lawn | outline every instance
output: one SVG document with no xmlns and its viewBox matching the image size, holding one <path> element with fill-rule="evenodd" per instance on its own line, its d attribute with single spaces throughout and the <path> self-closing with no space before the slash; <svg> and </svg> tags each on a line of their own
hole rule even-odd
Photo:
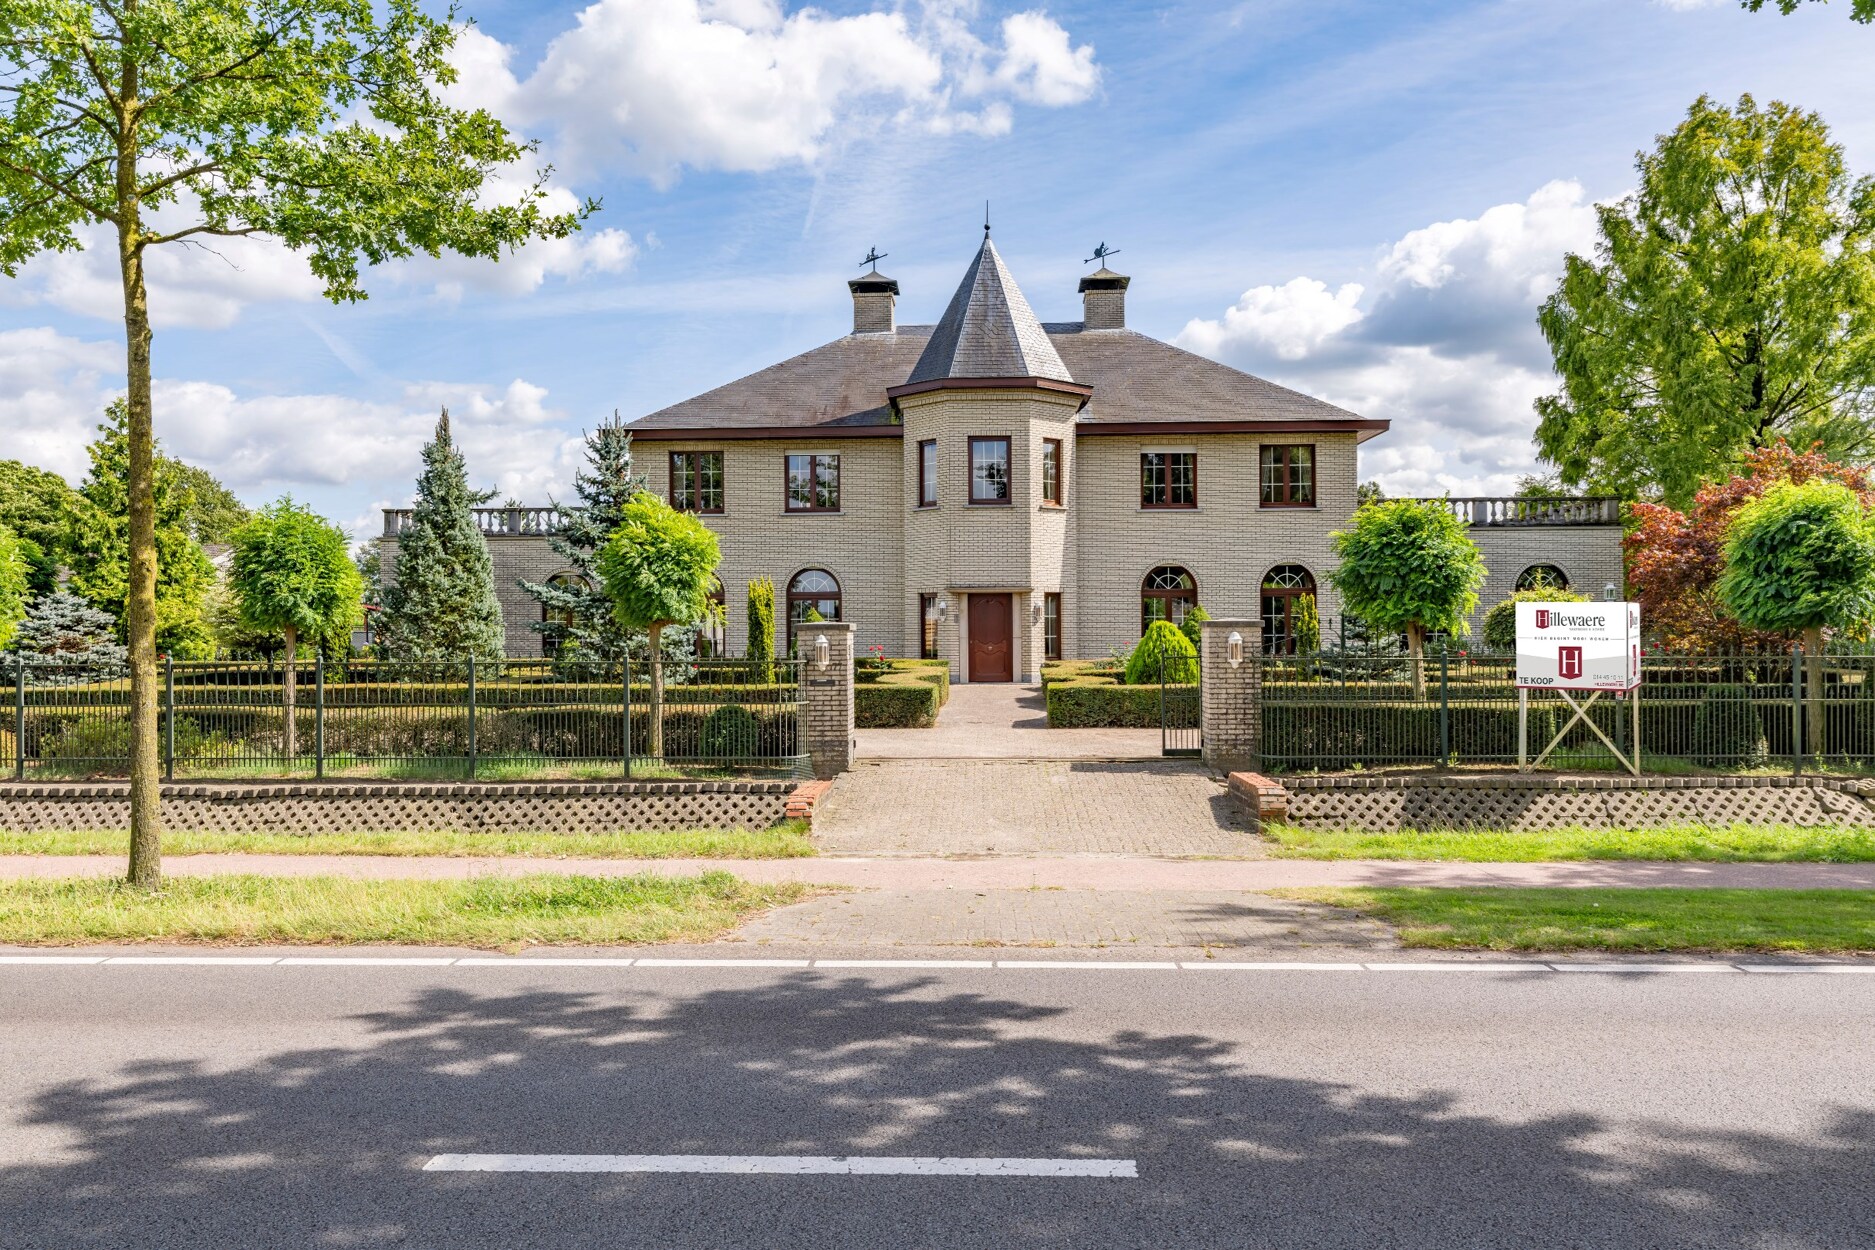
<svg viewBox="0 0 1875 1250">
<path fill-rule="evenodd" d="M 0 883 L 0 944 L 37 945 L 148 941 L 237 944 L 411 944 L 510 949 L 538 944 L 611 944 L 710 941 L 755 913 L 810 896 L 813 886 L 751 884 L 722 871 L 699 876 L 598 878 L 550 874 L 511 878 L 487 876 L 461 881 L 363 880 L 331 877 L 277 878 L 255 876 L 171 877 L 158 893 L 133 889 L 116 880 L 47 879 Z"/>
<path fill-rule="evenodd" d="M 1842 952 L 1875 950 L 1875 892 L 1824 890 L 1492 888 L 1313 888 L 1271 891 L 1278 896 L 1350 909 L 1395 927 L 1404 946 L 1420 948 L 1518 950 Z"/>
<path fill-rule="evenodd" d="M 1274 845 L 1270 854 L 1279 858 L 1445 860 L 1475 862 L 1524 862 L 1580 860 L 1640 860 L 1730 862 L 1875 862 L 1875 830 L 1842 826 L 1808 828 L 1783 825 L 1691 825 L 1635 830 L 1598 830 L 1575 828 L 1536 831 L 1446 830 L 1383 832 L 1268 826 L 1262 832 Z"/>
<path fill-rule="evenodd" d="M 760 831 L 707 829 L 661 832 L 617 832 L 597 834 L 419 832 L 370 832 L 325 834 L 165 832 L 163 850 L 170 855 L 232 853 L 473 857 L 530 857 L 564 859 L 671 858 L 715 858 L 756 859 L 804 857 L 816 854 L 806 821 L 792 821 Z M 128 831 L 24 832 L 0 830 L 0 855 L 127 855 Z"/>
</svg>

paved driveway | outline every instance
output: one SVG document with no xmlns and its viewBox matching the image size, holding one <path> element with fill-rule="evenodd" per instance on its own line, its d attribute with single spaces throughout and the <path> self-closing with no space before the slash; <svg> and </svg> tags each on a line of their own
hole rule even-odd
<svg viewBox="0 0 1875 1250">
<path fill-rule="evenodd" d="M 925 759 L 863 761 L 837 780 L 815 815 L 815 834 L 824 851 L 841 854 L 1099 854 L 1248 856 L 1260 853 L 1220 780 L 1203 767 L 1177 761 Z"/>
<path fill-rule="evenodd" d="M 1157 729 L 1052 729 L 1047 726 L 1045 705 L 1040 686 L 1002 683 L 955 685 L 935 727 L 928 729 L 864 729 L 856 731 L 857 753 L 862 758 L 917 759 L 950 758 L 985 759 L 1158 759 L 1161 755 L 1161 732 Z"/>
</svg>

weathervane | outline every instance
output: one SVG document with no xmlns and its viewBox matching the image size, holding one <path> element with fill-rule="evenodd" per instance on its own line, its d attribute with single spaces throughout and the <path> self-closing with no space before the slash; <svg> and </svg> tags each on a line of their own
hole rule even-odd
<svg viewBox="0 0 1875 1250">
<path fill-rule="evenodd" d="M 877 262 L 882 259 L 886 258 L 887 254 L 879 253 L 875 247 L 870 247 L 867 257 L 863 258 L 861 264 L 864 265 L 870 264 L 872 268 L 872 272 L 877 273 Z"/>
<path fill-rule="evenodd" d="M 1093 256 L 1087 259 L 1083 263 L 1092 263 L 1098 260 L 1104 269 L 1106 260 L 1110 256 L 1117 255 L 1120 249 L 1110 249 L 1103 240 L 1094 250 Z"/>
</svg>

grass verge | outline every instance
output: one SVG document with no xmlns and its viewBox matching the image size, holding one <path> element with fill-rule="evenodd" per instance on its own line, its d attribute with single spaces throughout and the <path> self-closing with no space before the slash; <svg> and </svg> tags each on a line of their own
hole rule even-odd
<svg viewBox="0 0 1875 1250">
<path fill-rule="evenodd" d="M 1512 888 L 1314 888 L 1271 891 L 1278 896 L 1349 909 L 1395 927 L 1404 946 L 1418 948 L 1516 950 L 1875 952 L 1875 895 L 1868 891 L 1822 890 Z"/>
<path fill-rule="evenodd" d="M 1394 832 L 1307 829 L 1288 826 L 1268 826 L 1262 831 L 1274 844 L 1273 857 L 1312 859 L 1399 859 L 1480 862 L 1525 862 L 1585 860 L 1642 860 L 1727 862 L 1875 862 L 1875 830 L 1837 826 L 1812 828 L 1782 825 L 1687 825 L 1637 830 L 1593 830 L 1578 827 L 1539 831 L 1503 831 L 1405 830 Z"/>
<path fill-rule="evenodd" d="M 138 891 L 117 881 L 86 879 L 27 880 L 0 884 L 0 944 L 35 945 L 154 941 L 245 945 L 378 943 L 510 949 L 539 944 L 617 944 L 706 941 L 721 935 L 754 913 L 808 897 L 813 888 L 796 884 L 756 885 L 721 871 L 696 876 L 599 878 L 549 874 L 520 877 L 481 877 L 463 881 L 363 880 L 331 877 L 277 878 L 255 876 L 173 877 L 157 892 Z"/>
<path fill-rule="evenodd" d="M 764 830 L 701 830 L 588 834 L 415 832 L 367 832 L 330 834 L 232 833 L 165 831 L 163 851 L 170 855 L 229 853 L 467 857 L 529 857 L 567 859 L 691 858 L 758 859 L 807 857 L 817 853 L 805 821 L 792 821 Z M 66 832 L 0 832 L 0 855 L 127 855 L 127 830 Z"/>
</svg>

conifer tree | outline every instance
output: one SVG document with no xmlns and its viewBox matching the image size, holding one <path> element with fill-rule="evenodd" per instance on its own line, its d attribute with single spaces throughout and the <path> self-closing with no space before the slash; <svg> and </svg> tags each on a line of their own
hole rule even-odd
<svg viewBox="0 0 1875 1250">
<path fill-rule="evenodd" d="M 116 622 L 109 614 L 93 607 L 72 593 L 57 592 L 34 599 L 16 631 L 9 651 L 0 655 L 0 679 L 13 680 L 19 664 L 24 664 L 32 681 L 39 684 L 77 683 L 121 677 L 127 665 L 127 649 L 115 639 Z"/>
<path fill-rule="evenodd" d="M 616 619 L 612 602 L 603 591 L 597 565 L 598 554 L 620 522 L 625 508 L 635 493 L 646 489 L 645 478 L 634 471 L 630 434 L 616 414 L 585 437 L 587 468 L 575 476 L 574 488 L 580 502 L 573 506 L 559 506 L 558 532 L 549 537 L 549 546 L 578 578 L 540 584 L 521 580 L 519 585 L 541 605 L 546 619 L 529 627 L 543 635 L 549 653 L 570 649 L 582 658 L 616 662 L 628 653 L 627 635 Z"/>
<path fill-rule="evenodd" d="M 399 537 L 393 583 L 387 586 L 379 622 L 381 652 L 394 659 L 423 662 L 499 661 L 505 653 L 503 613 L 495 593 L 492 564 L 487 545 L 475 522 L 474 507 L 485 498 L 469 488 L 464 459 L 452 439 L 447 409 L 442 410 L 433 440 L 426 446 L 410 526 Z"/>
</svg>

